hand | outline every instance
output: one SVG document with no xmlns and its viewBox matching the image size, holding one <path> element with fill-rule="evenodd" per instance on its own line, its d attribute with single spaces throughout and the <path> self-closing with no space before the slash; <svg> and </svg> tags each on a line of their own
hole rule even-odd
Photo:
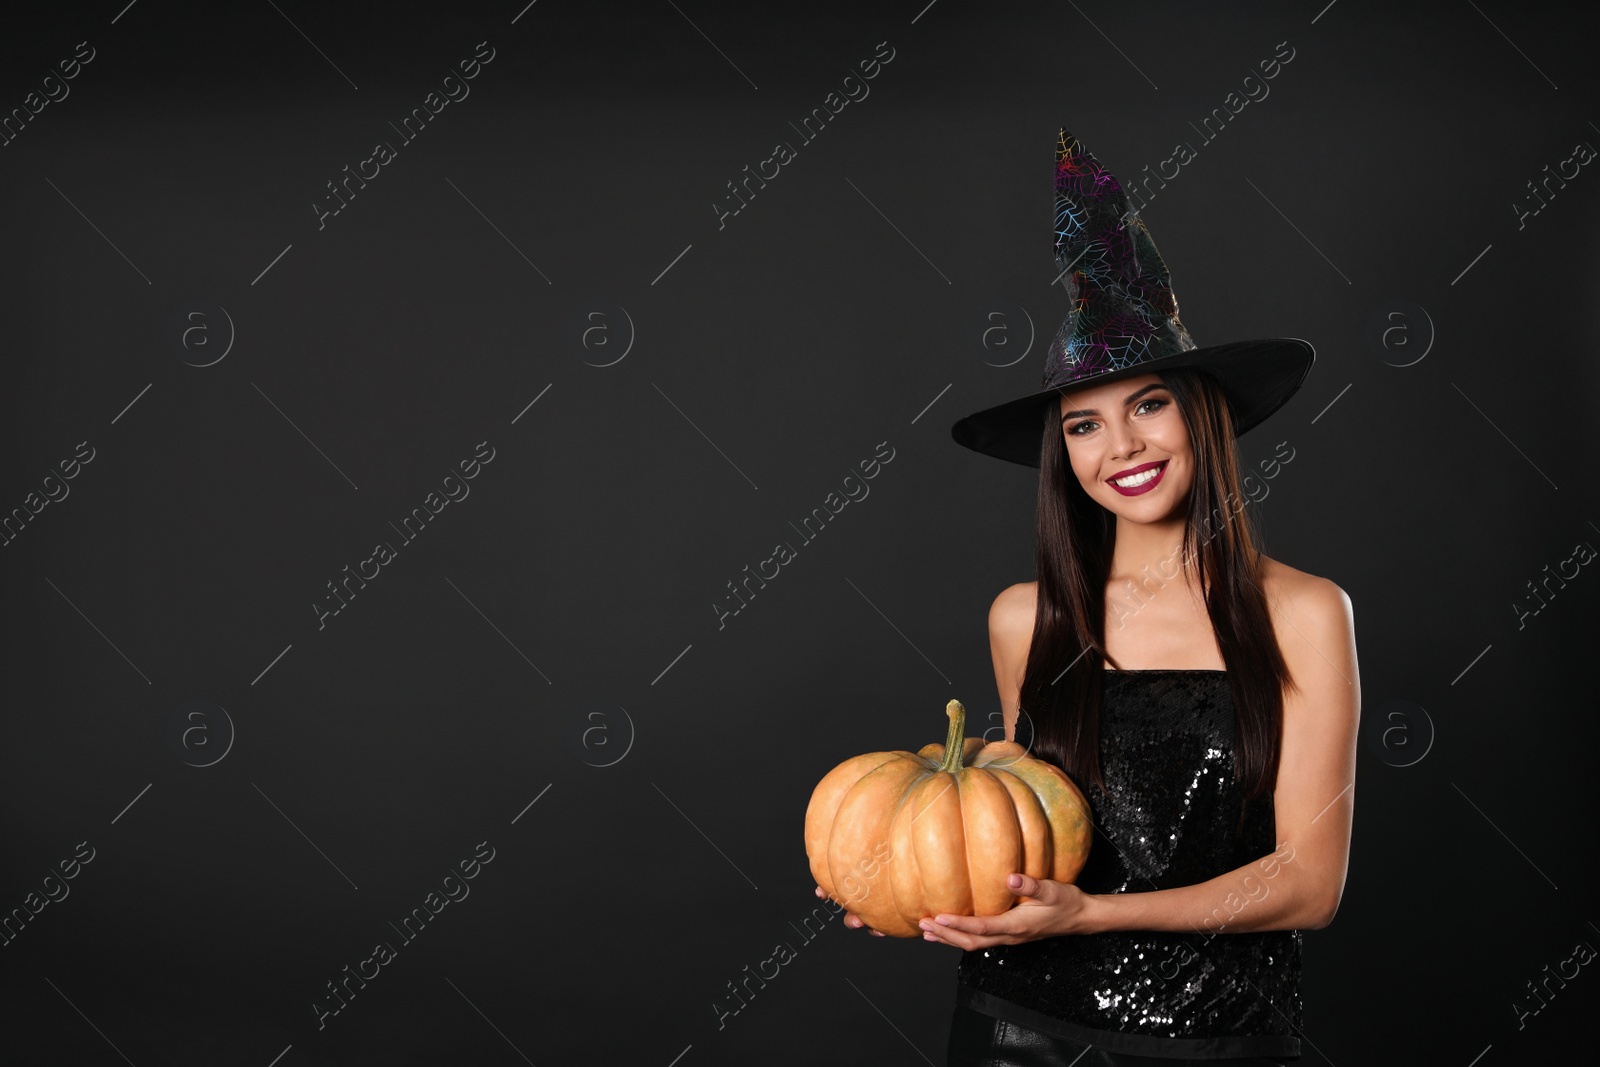
<svg viewBox="0 0 1600 1067">
<path fill-rule="evenodd" d="M 843 921 L 846 926 L 852 928 L 862 928 L 867 926 L 861 918 L 846 910 Z M 815 895 L 824 900 L 828 899 L 827 892 L 818 884 L 815 890 Z M 882 937 L 887 936 L 877 930 L 868 928 L 873 936 Z"/>
<path fill-rule="evenodd" d="M 1004 913 L 983 917 L 943 914 L 921 920 L 925 940 L 944 943 L 968 950 L 1015 944 L 1048 936 L 1089 932 L 1085 915 L 1091 897 L 1075 885 L 1013 873 L 1008 878 L 1008 887 L 1020 897 L 1019 903 Z"/>
</svg>

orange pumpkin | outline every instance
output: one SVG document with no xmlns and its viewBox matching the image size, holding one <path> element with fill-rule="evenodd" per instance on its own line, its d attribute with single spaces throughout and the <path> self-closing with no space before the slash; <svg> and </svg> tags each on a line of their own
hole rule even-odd
<svg viewBox="0 0 1600 1067">
<path fill-rule="evenodd" d="M 805 841 L 813 878 L 832 898 L 880 933 L 903 937 L 920 936 L 919 920 L 940 913 L 983 916 L 1004 913 L 1018 901 L 1005 882 L 1012 871 L 1063 882 L 1075 880 L 1087 859 L 1093 831 L 1088 804 L 1078 787 L 1058 767 L 1030 757 L 1016 742 L 964 737 L 965 707 L 952 699 L 946 707 L 949 724 L 946 744 L 931 743 L 918 751 L 875 752 L 848 759 L 829 772 L 814 790 L 805 816 Z"/>
</svg>

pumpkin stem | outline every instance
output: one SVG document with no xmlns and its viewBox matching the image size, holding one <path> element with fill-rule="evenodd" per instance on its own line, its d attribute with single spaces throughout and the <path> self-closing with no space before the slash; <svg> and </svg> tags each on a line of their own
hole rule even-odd
<svg viewBox="0 0 1600 1067">
<path fill-rule="evenodd" d="M 949 719 L 949 725 L 943 761 L 939 770 L 954 773 L 961 769 L 964 746 L 965 707 L 957 700 L 953 699 L 947 703 L 946 713 Z"/>
</svg>

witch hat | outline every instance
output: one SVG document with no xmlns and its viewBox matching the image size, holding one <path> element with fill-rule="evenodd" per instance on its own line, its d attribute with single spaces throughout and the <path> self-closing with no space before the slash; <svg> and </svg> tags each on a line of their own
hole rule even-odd
<svg viewBox="0 0 1600 1067">
<path fill-rule="evenodd" d="M 951 426 L 952 437 L 967 449 L 1038 468 L 1045 407 L 1068 389 L 1182 367 L 1196 367 L 1211 372 L 1220 383 L 1232 412 L 1235 436 L 1244 434 L 1282 406 L 1300 387 L 1315 359 L 1313 345 L 1296 338 L 1248 340 L 1198 347 L 1181 321 L 1166 267 L 1141 217 L 1130 209 L 1123 186 L 1063 127 L 1056 154 L 1055 261 L 1073 304 L 1048 347 L 1042 389 L 964 417 Z"/>
</svg>

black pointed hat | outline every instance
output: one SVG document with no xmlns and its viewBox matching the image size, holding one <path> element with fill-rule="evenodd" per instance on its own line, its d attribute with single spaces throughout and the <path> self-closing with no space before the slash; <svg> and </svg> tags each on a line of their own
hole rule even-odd
<svg viewBox="0 0 1600 1067">
<path fill-rule="evenodd" d="M 1248 340 L 1198 347 L 1180 320 L 1169 274 L 1142 219 L 1130 209 L 1121 183 L 1063 127 L 1056 155 L 1055 262 L 1073 305 L 1049 345 L 1041 390 L 967 416 L 952 425 L 952 437 L 966 448 L 1021 464 L 1038 467 L 1045 406 L 1066 390 L 1181 367 L 1195 367 L 1211 372 L 1220 383 L 1232 412 L 1235 435 L 1241 435 L 1275 412 L 1299 389 L 1315 359 L 1312 344 L 1296 338 Z"/>
</svg>

